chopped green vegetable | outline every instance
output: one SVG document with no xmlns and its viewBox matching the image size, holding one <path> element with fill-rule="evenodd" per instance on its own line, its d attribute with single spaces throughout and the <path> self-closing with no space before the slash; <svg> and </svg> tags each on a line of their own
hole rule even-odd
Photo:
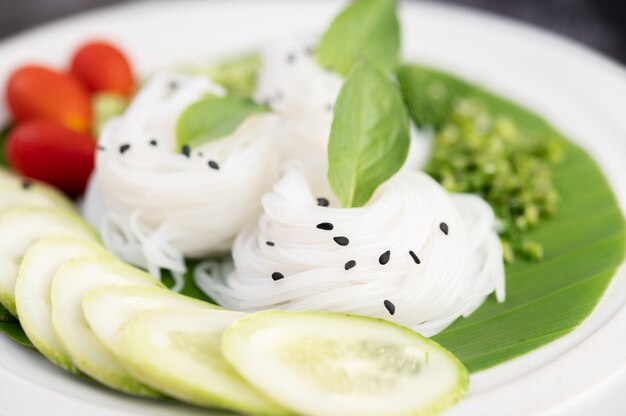
<svg viewBox="0 0 626 416">
<path fill-rule="evenodd" d="M 176 128 L 177 140 L 179 148 L 187 145 L 193 148 L 224 137 L 235 131 L 243 121 L 252 115 L 268 111 L 267 107 L 257 103 L 247 97 L 233 96 L 218 97 L 213 95 L 209 95 L 188 107 L 179 118 Z"/>
<path fill-rule="evenodd" d="M 400 169 L 406 159 L 410 143 L 408 116 L 400 93 L 396 85 L 382 73 L 365 60 L 354 66 L 347 78 L 337 99 L 328 148 L 329 162 L 328 179 L 332 189 L 344 207 L 356 207 L 364 205 L 370 198 L 379 185 L 386 181 Z"/>
<path fill-rule="evenodd" d="M 318 60 L 322 66 L 335 71 L 343 75 L 347 75 L 353 64 L 364 58 L 369 60 L 384 70 L 393 70 L 397 63 L 400 44 L 400 29 L 396 14 L 396 0 L 355 0 L 338 15 L 321 38 L 318 49 Z"/>
<path fill-rule="evenodd" d="M 527 231 L 536 227 L 541 219 L 553 215 L 556 210 L 559 196 L 552 179 L 552 168 L 564 159 L 564 148 L 560 137 L 555 134 L 541 134 L 527 130 L 504 112 L 492 112 L 484 105 L 479 96 L 471 95 L 463 85 L 445 80 L 442 75 L 434 76 L 424 69 L 412 70 L 404 68 L 399 75 L 407 101 L 417 122 L 421 125 L 434 127 L 435 133 L 433 156 L 425 170 L 448 190 L 454 192 L 466 192 L 479 194 L 490 203 L 500 221 L 505 260 L 512 262 L 516 252 L 528 259 L 540 260 L 544 257 L 541 244 L 524 237 Z M 414 94 L 419 89 L 422 93 Z"/>
<path fill-rule="evenodd" d="M 103 127 L 110 119 L 123 113 L 128 103 L 126 98 L 116 94 L 106 93 L 101 93 L 93 95 L 92 104 L 94 119 L 94 136 L 97 138 L 100 134 Z"/>
</svg>

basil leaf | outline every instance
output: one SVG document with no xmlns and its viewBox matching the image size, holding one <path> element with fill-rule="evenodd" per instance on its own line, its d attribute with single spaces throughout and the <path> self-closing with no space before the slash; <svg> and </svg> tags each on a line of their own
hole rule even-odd
<svg viewBox="0 0 626 416">
<path fill-rule="evenodd" d="M 231 96 L 219 97 L 210 95 L 193 104 L 185 110 L 178 120 L 176 128 L 177 142 L 180 149 L 184 145 L 188 145 L 193 148 L 226 136 L 234 131 L 245 119 L 254 114 L 268 111 L 267 107 L 256 103 L 247 97 Z"/>
<path fill-rule="evenodd" d="M 318 59 L 320 64 L 343 75 L 348 73 L 352 65 L 360 59 L 364 58 L 374 63 L 384 70 L 391 70 L 396 66 L 400 44 L 400 31 L 396 13 L 396 5 L 395 0 L 355 0 L 337 16 L 320 40 L 318 51 Z"/>
<path fill-rule="evenodd" d="M 408 116 L 398 87 L 371 64 L 364 61 L 355 65 L 349 74 L 340 92 L 336 102 L 328 149 L 329 161 L 328 180 L 335 194 L 344 207 L 356 207 L 364 205 L 378 187 L 397 172 L 405 162 L 410 144 Z"/>
</svg>

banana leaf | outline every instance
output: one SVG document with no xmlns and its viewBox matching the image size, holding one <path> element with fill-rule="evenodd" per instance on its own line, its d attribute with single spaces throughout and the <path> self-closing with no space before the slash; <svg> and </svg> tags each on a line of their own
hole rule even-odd
<svg viewBox="0 0 626 416">
<path fill-rule="evenodd" d="M 461 319 L 433 338 L 452 352 L 473 372 L 485 369 L 517 357 L 544 345 L 571 332 L 593 311 L 625 256 L 626 244 L 625 220 L 615 196 L 600 168 L 585 151 L 568 140 L 547 122 L 527 109 L 452 75 L 418 65 L 405 65 L 398 70 L 398 78 L 411 115 L 418 125 L 436 129 L 441 127 L 456 98 L 470 98 L 480 101 L 491 114 L 508 116 L 528 134 L 557 137 L 564 142 L 566 160 L 554 168 L 553 179 L 560 194 L 559 210 L 550 219 L 543 219 L 537 228 L 528 232 L 527 236 L 543 244 L 545 256 L 542 262 L 531 262 L 520 259 L 506 267 L 507 294 L 505 303 L 498 303 L 492 296 L 469 317 Z"/>
</svg>

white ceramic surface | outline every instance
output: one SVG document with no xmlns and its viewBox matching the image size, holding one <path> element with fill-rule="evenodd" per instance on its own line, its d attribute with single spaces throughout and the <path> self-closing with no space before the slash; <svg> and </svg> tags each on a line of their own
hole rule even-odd
<svg viewBox="0 0 626 416">
<path fill-rule="evenodd" d="M 430 3 L 403 3 L 401 13 L 405 57 L 449 69 L 530 106 L 548 118 L 571 138 L 585 147 L 602 165 L 622 205 L 626 208 L 626 73 L 621 67 L 594 53 L 565 39 L 525 25 L 469 10 Z M 75 46 L 85 39 L 99 36 L 119 42 L 126 48 L 140 72 L 145 74 L 159 67 L 226 54 L 249 48 L 282 35 L 322 31 L 343 2 L 311 0 L 217 1 L 184 0 L 173 2 L 141 2 L 88 13 L 47 25 L 0 43 L 0 86 L 11 69 L 26 62 L 39 62 L 62 67 Z M 545 415 L 626 414 L 626 360 L 626 270 L 622 267 L 591 317 L 571 334 L 528 355 L 472 376 L 471 392 L 465 400 L 445 414 L 454 415 Z M 62 373 L 36 354 L 0 336 L 0 415 L 29 415 L 41 413 L 48 415 L 187 415 L 208 413 L 182 404 L 132 399 Z M 0 106 L 0 120 L 6 117 L 6 110 Z"/>
</svg>

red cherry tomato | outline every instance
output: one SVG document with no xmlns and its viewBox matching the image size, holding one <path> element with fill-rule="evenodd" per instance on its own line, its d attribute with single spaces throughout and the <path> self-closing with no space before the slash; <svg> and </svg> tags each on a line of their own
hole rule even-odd
<svg viewBox="0 0 626 416">
<path fill-rule="evenodd" d="M 72 197 L 80 195 L 85 189 L 89 176 L 94 166 L 95 140 L 90 136 L 70 130 L 55 122 L 47 120 L 30 120 L 17 125 L 8 135 L 6 143 L 6 152 L 8 160 L 11 166 L 22 175 L 48 183 L 62 190 Z"/>
<path fill-rule="evenodd" d="M 69 74 L 63 74 L 41 66 L 23 66 L 12 73 L 8 81 L 6 89 L 6 99 L 14 121 L 19 122 L 35 118 L 53 120 L 73 130 L 80 132 L 89 132 L 91 128 L 92 112 L 89 94 L 85 88 L 76 78 Z"/>
<path fill-rule="evenodd" d="M 100 41 L 93 41 L 85 44 L 78 49 L 73 58 L 71 64 L 71 72 L 85 84 L 91 91 L 98 92 L 116 93 L 121 95 L 127 97 L 131 94 L 135 86 L 135 82 L 130 63 L 124 54 L 116 47 L 108 43 Z"/>
<path fill-rule="evenodd" d="M 11 74 L 6 89 L 6 98 L 14 121 L 18 122 L 35 118 L 52 120 L 78 132 L 89 132 L 91 128 L 91 100 L 85 87 L 75 78 L 69 74 L 63 74 L 41 66 L 23 66 Z"/>
</svg>

